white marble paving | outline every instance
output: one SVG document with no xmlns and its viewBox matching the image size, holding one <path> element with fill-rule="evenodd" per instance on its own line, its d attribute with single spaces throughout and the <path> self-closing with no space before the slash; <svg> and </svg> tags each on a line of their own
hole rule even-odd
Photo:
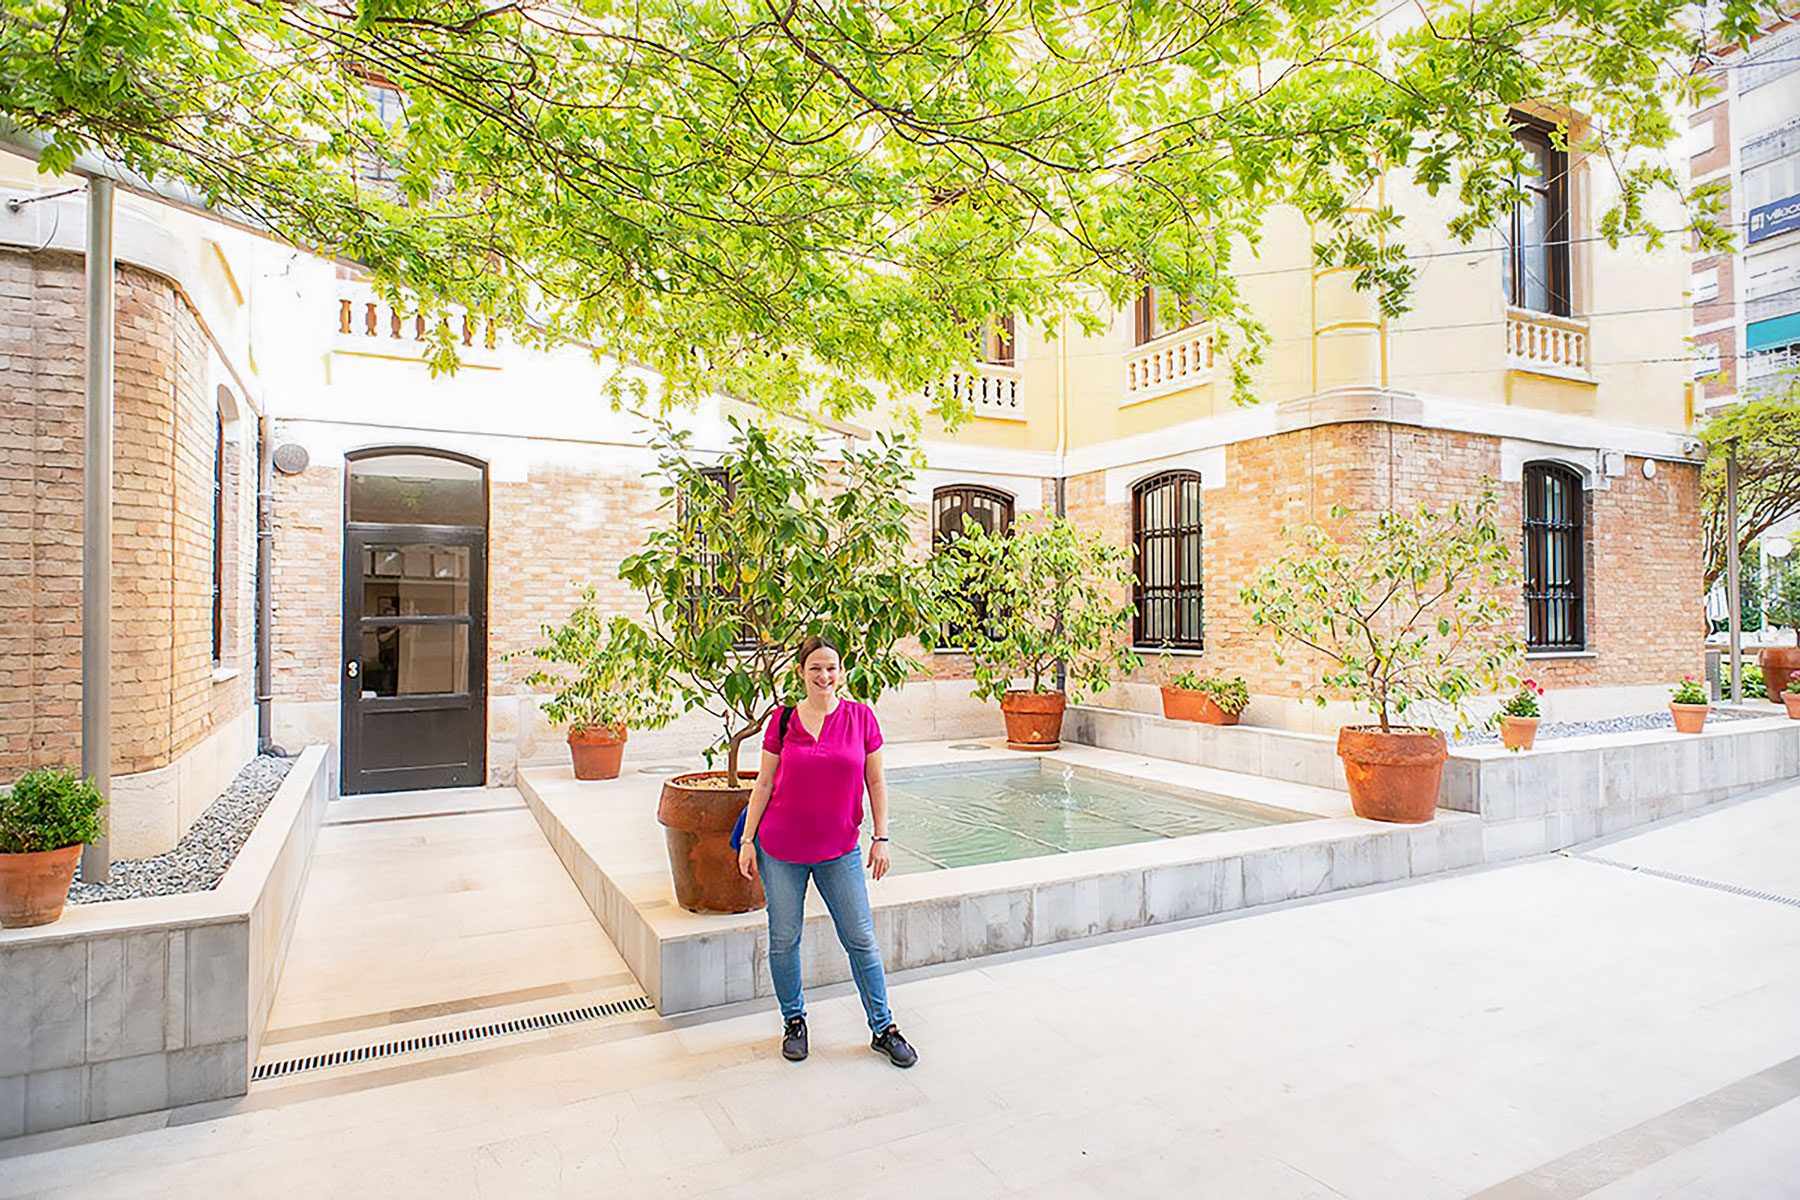
<svg viewBox="0 0 1800 1200">
<path fill-rule="evenodd" d="M 923 1061 L 903 1074 L 868 1052 L 856 998 L 842 987 L 812 1001 L 814 1056 L 804 1065 L 781 1062 L 769 1004 L 651 1026 L 639 1036 L 610 1040 L 591 1027 L 426 1075 L 339 1077 L 337 1088 L 254 1089 L 246 1100 L 199 1106 L 167 1128 L 122 1124 L 21 1139 L 0 1149 L 0 1197 L 197 1195 L 447 1197 L 1049 1197 L 1202 1196 L 1389 1200 L 1582 1194 L 1517 1188 L 1545 1165 L 1601 1154 L 1582 1187 L 1603 1200 L 1791 1197 L 1800 1178 L 1800 1096 L 1686 1144 L 1617 1143 L 1617 1137 L 1800 1056 L 1800 909 L 1569 858 L 1549 858 L 1132 936 L 1052 954 L 1036 952 L 894 981 L 894 1004 Z M 1696 875 L 1721 864 L 1783 892 L 1800 888 L 1800 858 L 1786 832 L 1800 787 L 1695 816 L 1653 832 L 1668 869 Z"/>
</svg>

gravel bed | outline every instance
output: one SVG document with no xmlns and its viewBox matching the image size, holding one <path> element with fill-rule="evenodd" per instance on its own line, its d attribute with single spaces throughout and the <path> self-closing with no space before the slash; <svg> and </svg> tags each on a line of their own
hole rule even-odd
<svg viewBox="0 0 1800 1200">
<path fill-rule="evenodd" d="M 1661 730 L 1673 731 L 1673 717 L 1665 711 L 1661 713 L 1618 717 L 1588 721 L 1541 723 L 1535 736 L 1538 742 L 1557 738 Z M 1500 739 L 1497 731 L 1489 729 L 1469 730 L 1452 743 L 1460 745 L 1498 744 Z M 1762 714 L 1733 712 L 1714 708 L 1708 715 L 1708 723 L 1744 719 L 1753 719 Z"/>
<path fill-rule="evenodd" d="M 83 883 L 78 871 L 69 891 L 68 902 L 77 904 L 204 891 L 215 887 L 292 767 L 292 759 L 266 755 L 251 759 L 214 803 L 193 824 L 174 849 L 143 859 L 114 861 L 107 884 Z"/>
</svg>

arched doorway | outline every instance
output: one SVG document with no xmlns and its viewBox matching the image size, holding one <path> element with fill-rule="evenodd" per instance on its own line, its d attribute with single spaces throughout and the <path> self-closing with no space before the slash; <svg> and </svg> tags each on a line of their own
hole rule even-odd
<svg viewBox="0 0 1800 1200">
<path fill-rule="evenodd" d="M 486 557 L 488 512 L 487 471 L 481 461 L 437 450 L 392 446 L 347 454 L 343 621 L 342 716 L 342 791 L 347 794 L 483 784 L 485 777 L 486 723 Z"/>
</svg>

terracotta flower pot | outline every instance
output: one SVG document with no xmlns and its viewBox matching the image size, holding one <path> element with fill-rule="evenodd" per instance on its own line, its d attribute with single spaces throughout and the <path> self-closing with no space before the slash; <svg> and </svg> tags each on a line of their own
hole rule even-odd
<svg viewBox="0 0 1800 1200">
<path fill-rule="evenodd" d="M 1758 662 L 1762 671 L 1768 699 L 1773 702 L 1786 703 L 1783 698 L 1788 681 L 1795 675 L 1800 673 L 1800 646 L 1773 646 L 1762 648 L 1758 654 Z"/>
<path fill-rule="evenodd" d="M 1061 692 L 1036 693 L 1024 690 L 1013 690 L 1005 693 L 1000 702 L 1006 727 L 1009 748 L 1030 751 L 1057 750 L 1067 697 Z"/>
<path fill-rule="evenodd" d="M 1695 734 L 1701 733 L 1709 710 L 1709 704 L 1692 704 L 1670 703 L 1669 706 L 1677 732 Z"/>
<path fill-rule="evenodd" d="M 1532 748 L 1541 718 L 1506 715 L 1501 718 L 1500 734 L 1502 743 L 1506 748 L 1523 750 Z"/>
<path fill-rule="evenodd" d="M 766 902 L 760 880 L 746 880 L 738 870 L 738 852 L 729 845 L 738 814 L 747 806 L 752 787 L 693 786 L 697 781 L 724 779 L 725 772 L 700 772 L 673 777 L 664 783 L 657 813 L 658 821 L 663 825 L 677 901 L 686 910 L 701 913 L 742 913 L 762 908 Z"/>
<path fill-rule="evenodd" d="M 1385 733 L 1378 727 L 1349 727 L 1340 728 L 1337 752 L 1342 760 L 1355 814 L 1368 819 L 1404 823 L 1420 823 L 1433 819 L 1443 767 L 1449 753 L 1441 730 L 1395 726 Z"/>
<path fill-rule="evenodd" d="M 83 846 L 77 844 L 56 850 L 28 853 L 0 854 L 0 927 L 18 928 L 51 924 L 61 916 Z"/>
<path fill-rule="evenodd" d="M 1790 718 L 1800 720 L 1800 693 L 1784 692 L 1782 696 L 1782 701 Z"/>
<path fill-rule="evenodd" d="M 1163 701 L 1163 712 L 1166 719 L 1193 721 L 1215 725 L 1237 725 L 1240 714 L 1227 712 L 1219 706 L 1209 694 L 1191 689 L 1178 688 L 1165 685 L 1161 689 Z"/>
<path fill-rule="evenodd" d="M 575 776 L 579 780 L 604 780 L 617 778 L 620 772 L 623 751 L 628 732 L 624 726 L 571 727 L 568 736 Z"/>
</svg>

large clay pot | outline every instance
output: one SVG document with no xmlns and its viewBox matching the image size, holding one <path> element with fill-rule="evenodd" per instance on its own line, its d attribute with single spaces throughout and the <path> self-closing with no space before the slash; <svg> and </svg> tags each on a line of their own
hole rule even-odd
<svg viewBox="0 0 1800 1200">
<path fill-rule="evenodd" d="M 1190 689 L 1178 688 L 1165 685 L 1161 688 L 1165 719 L 1194 721 L 1214 725 L 1236 725 L 1239 720 L 1239 714 L 1227 712 L 1218 705 L 1208 693 Z"/>
<path fill-rule="evenodd" d="M 1709 710 L 1708 704 L 1692 704 L 1670 703 L 1669 706 L 1677 732 L 1695 734 L 1701 733 Z"/>
<path fill-rule="evenodd" d="M 77 844 L 56 850 L 28 853 L 0 854 L 0 925 L 10 929 L 51 924 L 61 916 L 83 846 Z"/>
<path fill-rule="evenodd" d="M 1500 734 L 1502 743 L 1507 749 L 1527 750 L 1532 748 L 1541 718 L 1506 715 L 1501 718 Z"/>
<path fill-rule="evenodd" d="M 627 736 L 627 729 L 622 726 L 572 727 L 567 735 L 577 780 L 604 780 L 617 778 L 620 772 L 623 751 Z"/>
<path fill-rule="evenodd" d="M 1762 648 L 1758 654 L 1758 661 L 1762 671 L 1768 699 L 1772 702 L 1784 703 L 1782 697 L 1789 679 L 1800 672 L 1800 646 L 1772 646 Z"/>
<path fill-rule="evenodd" d="M 1784 692 L 1782 696 L 1782 701 L 1790 718 L 1800 721 L 1800 693 Z"/>
<path fill-rule="evenodd" d="M 1338 752 L 1343 764 L 1355 815 L 1369 819 L 1402 823 L 1419 823 L 1431 820 L 1435 813 L 1443 766 L 1448 755 L 1445 737 L 1440 730 L 1396 726 L 1385 732 L 1378 727 L 1349 727 L 1340 728 Z"/>
<path fill-rule="evenodd" d="M 1036 693 L 1024 690 L 1007 691 L 1000 701 L 1006 728 L 1009 748 L 1030 751 L 1045 751 L 1058 749 L 1060 742 L 1060 731 L 1066 706 L 1066 698 L 1063 692 Z"/>
<path fill-rule="evenodd" d="M 657 816 L 664 829 L 677 902 L 687 910 L 700 913 L 742 913 L 762 908 L 766 901 L 760 880 L 745 880 L 738 868 L 738 852 L 731 847 L 729 839 L 739 813 L 746 808 L 752 788 L 748 785 L 735 788 L 690 786 L 694 780 L 724 778 L 724 772 L 701 772 L 672 777 L 663 786 Z"/>
</svg>

